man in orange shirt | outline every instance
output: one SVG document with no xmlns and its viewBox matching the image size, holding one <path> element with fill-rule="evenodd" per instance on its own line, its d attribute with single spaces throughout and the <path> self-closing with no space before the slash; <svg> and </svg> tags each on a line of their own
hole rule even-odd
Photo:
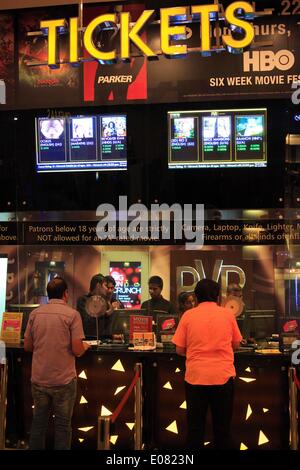
<svg viewBox="0 0 300 470">
<path fill-rule="evenodd" d="M 212 416 L 215 449 L 229 449 L 231 445 L 231 438 L 230 431 L 233 407 L 233 379 L 236 374 L 234 364 L 234 348 L 238 347 L 242 338 L 233 313 L 229 310 L 217 305 L 220 289 L 217 283 L 208 279 L 200 280 L 195 289 L 195 294 L 198 301 L 198 307 L 186 311 L 183 315 L 173 338 L 177 354 L 186 356 L 186 366 L 185 381 L 187 408 L 188 431 L 187 448 L 198 449 L 204 445 L 205 424 L 207 411 L 210 405 Z"/>
</svg>

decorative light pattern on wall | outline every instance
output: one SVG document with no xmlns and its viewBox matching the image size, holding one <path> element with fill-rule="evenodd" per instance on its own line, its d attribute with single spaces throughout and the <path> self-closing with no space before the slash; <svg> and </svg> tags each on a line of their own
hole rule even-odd
<svg viewBox="0 0 300 470">
<path fill-rule="evenodd" d="M 248 419 L 252 414 L 252 409 L 250 405 L 251 404 L 248 404 L 246 416 L 246 420 L 248 420 Z"/>
<path fill-rule="evenodd" d="M 269 442 L 269 440 L 264 433 L 260 430 L 259 436 L 258 443 L 259 446 L 265 444 Z"/>
<path fill-rule="evenodd" d="M 173 389 L 171 384 L 172 383 L 168 382 L 163 386 L 163 388 L 171 390 Z"/>
<path fill-rule="evenodd" d="M 175 434 L 178 434 L 178 429 L 176 420 L 174 420 L 167 428 L 166 426 L 166 430 L 171 432 Z"/>
<path fill-rule="evenodd" d="M 112 366 L 111 370 L 113 370 L 121 372 L 125 372 L 125 370 L 120 359 Z"/>
<path fill-rule="evenodd" d="M 115 395 L 116 395 L 121 392 L 125 387 L 126 389 L 126 386 L 121 386 L 117 387 L 117 388 L 114 394 Z"/>
<path fill-rule="evenodd" d="M 135 423 L 126 423 L 127 426 L 131 431 L 134 427 Z"/>
<path fill-rule="evenodd" d="M 110 444 L 111 442 L 114 446 L 118 438 L 118 435 L 111 435 L 110 438 Z"/>
<path fill-rule="evenodd" d="M 108 416 L 112 415 L 112 412 L 106 408 L 106 407 L 102 405 L 101 408 L 101 410 L 100 415 L 103 416 Z"/>
<path fill-rule="evenodd" d="M 84 370 L 77 376 L 80 378 L 87 380 L 87 377 L 85 371 Z"/>
</svg>

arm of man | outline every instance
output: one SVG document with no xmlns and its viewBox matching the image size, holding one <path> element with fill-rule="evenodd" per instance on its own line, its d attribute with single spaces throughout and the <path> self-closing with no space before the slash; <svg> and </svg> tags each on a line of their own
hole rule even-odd
<svg viewBox="0 0 300 470">
<path fill-rule="evenodd" d="M 84 335 L 82 321 L 79 313 L 76 310 L 75 315 L 73 321 L 72 321 L 70 329 L 71 333 L 71 348 L 74 355 L 78 357 L 82 356 L 85 352 L 85 351 L 91 347 L 90 344 L 82 342 L 85 336 Z"/>
<path fill-rule="evenodd" d="M 31 315 L 30 315 L 28 320 L 24 336 L 24 350 L 28 352 L 33 352 L 33 348 L 34 348 L 33 344 L 32 333 L 32 319 Z"/>
<path fill-rule="evenodd" d="M 176 353 L 181 356 L 186 356 L 186 325 L 185 321 L 182 317 L 178 325 L 172 340 L 176 347 Z"/>
<path fill-rule="evenodd" d="M 233 350 L 235 350 L 239 348 L 240 346 L 240 342 L 232 342 L 232 346 Z"/>
<path fill-rule="evenodd" d="M 177 354 L 182 356 L 186 356 L 186 348 L 180 347 L 181 346 L 176 346 L 176 352 Z"/>
<path fill-rule="evenodd" d="M 233 350 L 235 350 L 239 348 L 242 340 L 243 339 L 238 326 L 235 316 L 233 314 L 233 320 L 232 339 L 232 346 Z"/>
<path fill-rule="evenodd" d="M 24 350 L 28 352 L 33 352 L 33 344 L 32 340 L 30 336 L 24 338 Z"/>
<path fill-rule="evenodd" d="M 72 351 L 75 356 L 78 357 L 82 356 L 85 352 L 85 351 L 91 347 L 90 344 L 86 343 L 85 344 L 81 338 L 77 338 L 77 339 L 72 340 Z"/>
</svg>

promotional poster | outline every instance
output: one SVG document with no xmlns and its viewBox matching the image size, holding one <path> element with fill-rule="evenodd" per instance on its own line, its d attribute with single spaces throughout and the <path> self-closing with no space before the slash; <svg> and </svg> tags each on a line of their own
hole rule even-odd
<svg viewBox="0 0 300 470">
<path fill-rule="evenodd" d="M 0 107 L 3 105 L 13 105 L 15 97 L 15 80 L 14 59 L 15 45 L 14 30 L 13 15 L 0 14 L 0 19 Z"/>
<path fill-rule="evenodd" d="M 49 8 L 30 11 L 21 13 L 18 19 L 19 42 L 18 44 L 19 66 L 19 83 L 18 104 L 21 106 L 50 106 L 62 104 L 65 105 L 75 105 L 80 103 L 80 69 L 67 64 L 61 64 L 57 69 L 52 69 L 45 65 L 34 65 L 37 64 L 47 64 L 48 50 L 48 43 L 47 36 L 41 35 L 28 35 L 28 33 L 37 32 L 40 30 L 40 21 L 50 19 L 54 19 L 64 17 L 65 13 L 65 9 L 53 9 Z M 64 34 L 59 34 L 59 57 L 62 62 L 68 57 L 69 42 L 68 35 Z M 69 16 L 77 15 L 77 8 L 70 8 L 69 6 L 68 11 Z"/>
</svg>

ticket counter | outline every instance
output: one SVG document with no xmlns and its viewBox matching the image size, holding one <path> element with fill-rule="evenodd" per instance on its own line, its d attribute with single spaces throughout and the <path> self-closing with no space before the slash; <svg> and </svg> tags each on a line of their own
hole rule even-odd
<svg viewBox="0 0 300 470">
<path fill-rule="evenodd" d="M 143 441 L 146 449 L 182 449 L 185 443 L 186 433 L 184 383 L 184 359 L 178 356 L 172 351 L 134 352 L 117 348 L 108 348 L 99 350 L 92 350 L 77 361 L 78 381 L 78 392 L 73 419 L 73 435 L 72 448 L 86 450 L 97 449 L 97 418 L 99 414 L 110 414 L 114 411 L 134 376 L 134 366 L 137 361 L 143 364 Z M 236 354 L 235 361 L 237 370 L 235 404 L 233 422 L 233 436 L 236 450 L 250 449 L 289 450 L 289 403 L 288 370 L 290 359 L 287 355 L 275 355 L 245 352 Z M 30 373 L 31 355 L 24 352 L 22 348 L 8 349 L 9 369 L 7 419 L 6 439 L 9 446 L 24 441 L 25 447 L 28 440 L 32 416 L 32 403 L 30 387 Z M 132 394 L 111 431 L 111 449 L 134 449 L 133 427 L 134 423 L 133 414 L 134 398 Z M 206 439 L 208 449 L 211 441 L 211 427 L 208 421 Z M 50 445 L 54 426 L 50 425 L 48 445 Z"/>
</svg>

